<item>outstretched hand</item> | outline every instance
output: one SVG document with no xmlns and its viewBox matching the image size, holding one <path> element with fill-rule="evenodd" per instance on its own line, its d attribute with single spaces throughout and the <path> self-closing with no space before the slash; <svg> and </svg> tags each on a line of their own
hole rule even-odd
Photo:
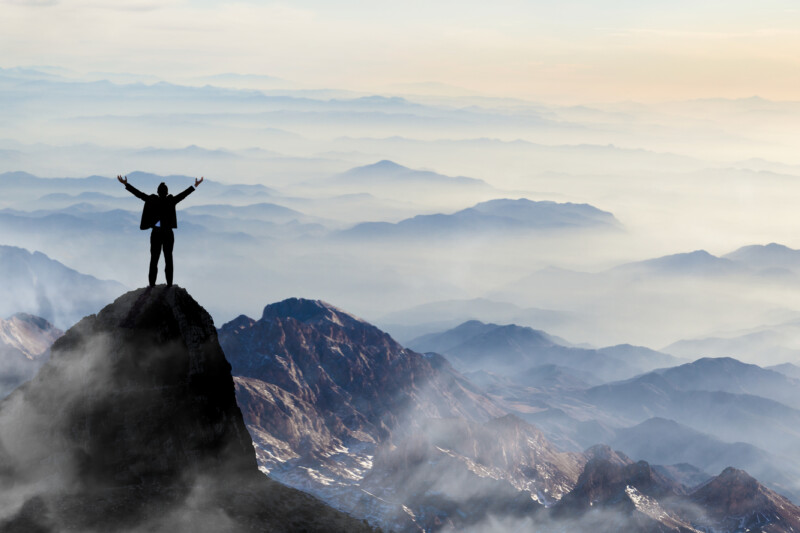
<svg viewBox="0 0 800 533">
<path fill-rule="evenodd" d="M 124 178 L 120 175 L 118 175 L 117 178 L 122 184 L 127 185 L 128 181 L 126 175 Z"/>
<path fill-rule="evenodd" d="M 195 188 L 199 186 L 203 181 L 204 178 L 201 176 L 202 177 L 198 180 L 197 178 L 195 181 Z"/>
</svg>

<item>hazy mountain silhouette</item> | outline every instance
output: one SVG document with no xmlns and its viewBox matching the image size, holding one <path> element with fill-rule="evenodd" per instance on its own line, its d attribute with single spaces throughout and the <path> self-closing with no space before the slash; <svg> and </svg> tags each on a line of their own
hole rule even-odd
<svg viewBox="0 0 800 533">
<path fill-rule="evenodd" d="M 704 250 L 698 250 L 693 252 L 676 254 L 622 265 L 611 270 L 612 273 L 640 274 L 673 276 L 678 275 L 709 276 L 730 275 L 746 272 L 747 268 L 730 259 L 716 257 Z"/>
<path fill-rule="evenodd" d="M 777 243 L 772 243 L 765 245 L 753 245 L 745 246 L 723 256 L 726 259 L 732 260 L 758 270 L 776 270 L 780 269 L 795 270 L 800 270 L 800 250 L 796 250 Z"/>
<path fill-rule="evenodd" d="M 674 385 L 659 372 L 651 372 L 628 380 L 600 385 L 586 390 L 580 397 L 606 414 L 635 425 L 655 416 L 670 419 L 729 442 L 746 442 L 776 454 L 792 454 L 800 442 L 800 411 L 782 403 L 755 395 L 714 390 L 684 390 Z"/>
<path fill-rule="evenodd" d="M 663 348 L 665 352 L 688 358 L 694 358 L 701 356 L 718 358 L 727 357 L 732 357 L 762 364 L 773 364 L 797 360 L 800 355 L 800 345 L 797 341 L 800 331 L 800 322 L 794 320 L 787 323 L 760 327 L 722 337 L 718 336 L 679 340 Z M 800 375 L 790 377 L 800 379 Z"/>
<path fill-rule="evenodd" d="M 781 373 L 791 378 L 800 380 L 800 367 L 791 363 L 784 363 L 782 364 L 766 367 L 767 369 L 776 371 Z"/>
<path fill-rule="evenodd" d="M 564 340 L 532 328 L 513 325 L 485 324 L 479 321 L 468 321 L 455 328 L 443 332 L 425 335 L 408 343 L 411 348 L 426 352 L 437 352 L 451 358 L 455 365 L 465 371 L 476 371 L 483 370 L 514 377 L 518 382 L 529 368 L 544 365 L 553 364 L 578 370 L 592 372 L 597 378 L 607 381 L 622 379 L 649 370 L 678 362 L 674 357 L 642 347 L 623 345 L 596 350 L 571 346 Z"/>
<path fill-rule="evenodd" d="M 106 302 L 120 294 L 124 289 L 122 285 L 114 281 L 100 280 L 92 276 L 80 273 L 70 268 L 40 252 L 30 252 L 21 248 L 0 245 L 0 277 L 3 281 L 0 291 L 0 316 L 8 316 L 14 313 L 23 312 L 42 317 L 59 327 L 65 328 L 70 326 L 85 315 L 97 312 Z"/>
<path fill-rule="evenodd" d="M 414 170 L 388 160 L 383 160 L 372 164 L 354 168 L 331 178 L 331 180 L 339 184 L 351 184 L 368 188 L 372 186 L 384 184 L 400 184 L 411 187 L 424 187 L 433 185 L 476 188 L 490 190 L 494 189 L 483 180 L 465 177 L 451 177 L 442 175 L 435 172 L 424 170 Z"/>
<path fill-rule="evenodd" d="M 680 390 L 693 390 L 720 391 L 753 395 L 771 399 L 792 406 L 800 405 L 800 380 L 788 377 L 781 373 L 752 364 L 748 364 L 729 357 L 711 358 L 705 357 L 693 362 L 665 369 L 655 371 L 662 376 L 674 387 Z"/>
<path fill-rule="evenodd" d="M 576 229 L 612 229 L 620 227 L 613 215 L 587 204 L 558 203 L 547 201 L 534 201 L 523 199 L 499 199 L 483 202 L 466 209 L 450 214 L 419 215 L 396 223 L 378 222 L 365 222 L 339 233 L 341 237 L 382 239 L 393 238 L 415 239 L 452 238 L 472 235 L 493 234 L 505 236 L 535 231 L 546 231 Z"/>
<path fill-rule="evenodd" d="M 426 303 L 384 315 L 376 322 L 403 343 L 427 334 L 439 332 L 456 327 L 465 322 L 472 320 L 495 323 L 513 323 L 523 325 L 536 325 L 541 328 L 563 323 L 569 319 L 569 313 L 545 309 L 533 308 L 524 308 L 510 303 L 481 298 L 465 300 L 450 300 Z"/>
</svg>

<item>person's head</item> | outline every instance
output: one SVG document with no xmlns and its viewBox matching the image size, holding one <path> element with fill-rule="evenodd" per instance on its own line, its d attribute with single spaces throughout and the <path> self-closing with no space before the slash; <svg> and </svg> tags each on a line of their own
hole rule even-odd
<svg viewBox="0 0 800 533">
<path fill-rule="evenodd" d="M 168 193 L 168 189 L 167 185 L 163 182 L 158 186 L 157 191 L 158 195 L 163 198 L 164 197 L 166 197 Z"/>
</svg>

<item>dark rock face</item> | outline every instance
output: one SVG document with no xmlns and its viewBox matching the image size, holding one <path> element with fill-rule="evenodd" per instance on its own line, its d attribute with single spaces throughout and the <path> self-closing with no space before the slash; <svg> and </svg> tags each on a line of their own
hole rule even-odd
<svg viewBox="0 0 800 533">
<path fill-rule="evenodd" d="M 35 378 L 0 403 L 0 515 L 5 530 L 82 531 L 105 531 L 140 528 L 150 531 L 174 530 L 223 531 L 351 531 L 364 527 L 311 498 L 272 482 L 258 472 L 254 451 L 235 399 L 233 381 L 210 316 L 182 288 L 161 286 L 127 293 L 98 313 L 82 320 L 53 345 L 51 357 Z"/>
</svg>

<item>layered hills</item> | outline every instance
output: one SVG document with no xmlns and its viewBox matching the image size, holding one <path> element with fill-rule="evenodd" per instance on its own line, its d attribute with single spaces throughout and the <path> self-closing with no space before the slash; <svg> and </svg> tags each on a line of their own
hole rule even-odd
<svg viewBox="0 0 800 533">
<path fill-rule="evenodd" d="M 543 331 L 511 324 L 500 325 L 471 320 L 447 331 L 425 335 L 409 342 L 409 346 L 421 351 L 442 353 L 451 358 L 458 367 L 465 371 L 490 370 L 496 374 L 517 376 L 539 365 L 556 365 L 569 368 L 577 373 L 590 372 L 600 379 L 609 381 L 635 375 L 658 367 L 674 365 L 680 360 L 672 356 L 642 347 L 623 345 L 594 349 L 573 346 L 563 339 L 550 335 Z"/>
</svg>

